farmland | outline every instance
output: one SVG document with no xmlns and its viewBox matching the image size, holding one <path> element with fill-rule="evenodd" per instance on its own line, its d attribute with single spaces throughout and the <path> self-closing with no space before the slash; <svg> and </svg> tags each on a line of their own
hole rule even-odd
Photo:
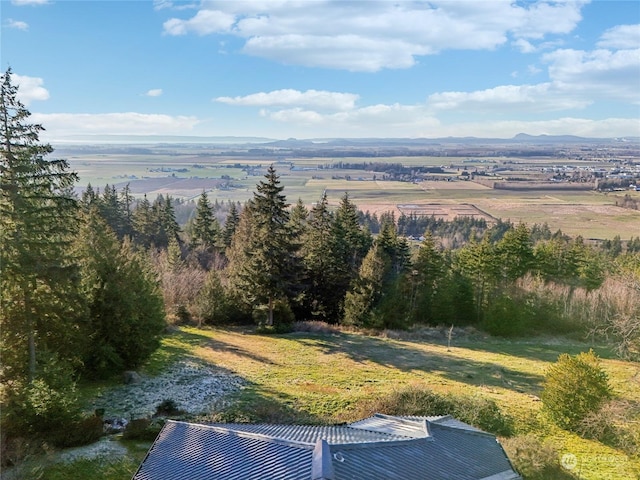
<svg viewBox="0 0 640 480">
<path fill-rule="evenodd" d="M 211 200 L 244 202 L 252 196 L 254 188 L 270 164 L 275 166 L 290 204 L 300 199 L 310 207 L 325 192 L 330 206 L 336 206 L 346 191 L 362 212 L 428 215 L 450 220 L 457 216 L 479 216 L 490 222 L 499 219 L 530 223 L 547 223 L 552 231 L 559 229 L 568 234 L 594 239 L 607 239 L 619 235 L 623 240 L 640 235 L 640 211 L 619 207 L 626 194 L 640 201 L 640 192 L 629 189 L 628 184 L 640 179 L 640 155 L 632 148 L 622 154 L 614 149 L 588 149 L 589 155 L 584 153 L 585 147 L 557 148 L 552 154 L 515 156 L 510 149 L 493 147 L 467 152 L 458 150 L 397 155 L 384 152 L 365 156 L 370 150 L 359 151 L 359 156 L 349 156 L 349 152 L 326 150 L 309 152 L 295 148 L 279 149 L 249 148 L 245 146 L 182 145 L 104 146 L 60 146 L 56 153 L 64 156 L 81 178 L 77 188 L 82 191 L 89 183 L 96 189 L 108 184 L 121 188 L 128 184 L 132 194 L 139 198 L 145 195 L 151 199 L 160 194 L 189 201 L 205 190 Z M 614 176 L 626 187 L 603 192 L 595 189 L 596 182 Z M 382 164 L 402 166 L 405 172 L 401 175 L 379 170 Z M 470 153 L 466 157 L 455 153 Z"/>
</svg>

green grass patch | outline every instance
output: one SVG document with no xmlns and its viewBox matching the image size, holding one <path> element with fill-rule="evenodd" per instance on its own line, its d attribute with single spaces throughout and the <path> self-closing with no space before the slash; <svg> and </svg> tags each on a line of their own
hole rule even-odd
<svg viewBox="0 0 640 480">
<path fill-rule="evenodd" d="M 332 423 L 356 420 L 378 408 L 391 413 L 438 414 L 438 410 L 401 409 L 403 392 L 421 392 L 450 406 L 449 413 L 490 430 L 513 434 L 517 436 L 531 434 L 543 439 L 561 455 L 574 454 L 581 464 L 580 478 L 595 479 L 607 478 L 626 479 L 636 478 L 639 460 L 594 440 L 584 439 L 550 424 L 542 415 L 539 397 L 546 369 L 563 353 L 575 354 L 589 349 L 588 345 L 572 340 L 547 339 L 533 340 L 501 339 L 454 341 L 450 349 L 443 343 L 375 337 L 346 332 L 320 333 L 299 332 L 281 335 L 258 335 L 242 329 L 202 329 L 183 327 L 163 343 L 163 348 L 170 348 L 175 359 L 182 352 L 240 375 L 249 385 L 236 395 L 231 407 L 211 415 L 207 420 L 285 423 Z M 633 379 L 638 365 L 614 359 L 608 349 L 596 348 L 617 397 L 630 400 L 640 398 L 640 385 Z M 486 419 L 505 423 L 499 428 L 480 424 L 468 412 L 484 411 Z"/>
</svg>

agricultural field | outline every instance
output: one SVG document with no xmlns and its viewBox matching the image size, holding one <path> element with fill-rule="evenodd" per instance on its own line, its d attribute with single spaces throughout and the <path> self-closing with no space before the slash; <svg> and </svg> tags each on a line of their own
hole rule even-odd
<svg viewBox="0 0 640 480">
<path fill-rule="evenodd" d="M 610 239 L 619 234 L 623 241 L 640 235 L 640 211 L 615 206 L 627 194 L 640 202 L 640 192 L 630 190 L 602 193 L 591 189 L 590 184 L 556 184 L 538 188 L 553 169 L 574 172 L 577 167 L 585 171 L 610 168 L 609 164 L 598 159 L 586 160 L 544 158 L 433 156 L 339 157 L 255 156 L 246 151 L 228 156 L 224 150 L 201 147 L 176 147 L 124 149 L 128 153 L 116 153 L 106 148 L 105 153 L 77 150 L 62 151 L 80 178 L 77 190 L 82 191 L 90 183 L 95 189 L 114 184 L 119 189 L 128 185 L 133 196 L 153 199 L 160 194 L 187 200 L 194 200 L 205 190 L 211 200 L 244 202 L 252 196 L 256 185 L 270 164 L 274 165 L 284 186 L 288 201 L 293 204 L 300 198 L 309 208 L 325 192 L 331 207 L 336 207 L 346 192 L 362 212 L 431 215 L 448 220 L 463 215 L 481 217 L 490 222 L 499 219 L 529 223 L 547 223 L 553 232 L 558 229 L 572 236 L 580 235 L 588 239 Z M 338 168 L 346 163 L 355 166 L 376 162 L 402 165 L 409 168 L 429 167 L 440 170 L 414 181 L 391 179 L 388 175 L 368 169 Z M 501 178 L 517 178 L 521 181 L 504 189 L 492 188 L 492 182 Z M 488 172 L 497 168 L 503 177 L 462 175 L 466 172 Z"/>
</svg>

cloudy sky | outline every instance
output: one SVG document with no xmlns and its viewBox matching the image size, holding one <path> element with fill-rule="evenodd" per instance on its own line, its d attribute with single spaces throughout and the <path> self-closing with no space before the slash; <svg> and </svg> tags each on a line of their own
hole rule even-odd
<svg viewBox="0 0 640 480">
<path fill-rule="evenodd" d="M 70 135 L 107 134 L 258 136 L 277 138 L 478 136 L 508 138 L 520 132 L 606 137 L 640 136 L 640 8 L 637 1 L 587 0 L 532 1 L 510 0 L 434 1 L 312 0 L 138 1 L 1 0 L 1 59 L 3 71 L 11 66 L 24 103 L 47 130 L 46 139 L 53 142 Z"/>
</svg>

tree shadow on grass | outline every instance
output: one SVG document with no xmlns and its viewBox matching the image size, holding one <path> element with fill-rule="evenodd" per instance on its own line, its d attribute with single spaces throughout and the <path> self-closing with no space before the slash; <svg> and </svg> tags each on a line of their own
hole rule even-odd
<svg viewBox="0 0 640 480">
<path fill-rule="evenodd" d="M 505 340 L 500 342 L 496 341 L 488 342 L 457 342 L 456 346 L 470 350 L 506 355 L 511 356 L 550 363 L 557 361 L 560 354 L 566 353 L 571 355 L 575 355 L 581 352 L 585 352 L 592 348 L 601 359 L 618 359 L 610 349 L 606 347 L 574 343 L 560 343 L 556 344 L 542 343 L 537 344 L 528 340 L 519 341 L 513 341 Z"/>
<path fill-rule="evenodd" d="M 256 423 L 279 424 L 322 424 L 324 419 L 303 410 L 297 409 L 297 397 L 262 386 L 252 382 L 247 382 L 242 391 L 227 397 L 224 406 L 208 415 L 198 418 L 196 421 L 224 423 Z"/>
<path fill-rule="evenodd" d="M 503 364 L 462 358 L 447 352 L 433 353 L 379 338 L 353 334 L 340 333 L 331 335 L 299 334 L 290 337 L 312 348 L 316 348 L 328 355 L 344 355 L 358 363 L 369 361 L 379 365 L 407 372 L 417 371 L 437 375 L 447 379 L 475 386 L 499 387 L 523 393 L 538 394 L 544 376 L 527 373 L 509 367 Z"/>
<path fill-rule="evenodd" d="M 162 345 L 151 357 L 146 363 L 144 367 L 145 372 L 154 375 L 158 374 L 171 365 L 178 361 L 188 359 L 186 360 L 203 361 L 193 352 L 198 348 L 210 348 L 215 351 L 232 353 L 236 355 L 243 356 L 260 363 L 273 364 L 271 360 L 228 343 L 212 338 L 203 331 L 200 333 L 193 333 L 193 331 L 187 331 L 180 329 L 167 334 L 162 340 Z"/>
</svg>

